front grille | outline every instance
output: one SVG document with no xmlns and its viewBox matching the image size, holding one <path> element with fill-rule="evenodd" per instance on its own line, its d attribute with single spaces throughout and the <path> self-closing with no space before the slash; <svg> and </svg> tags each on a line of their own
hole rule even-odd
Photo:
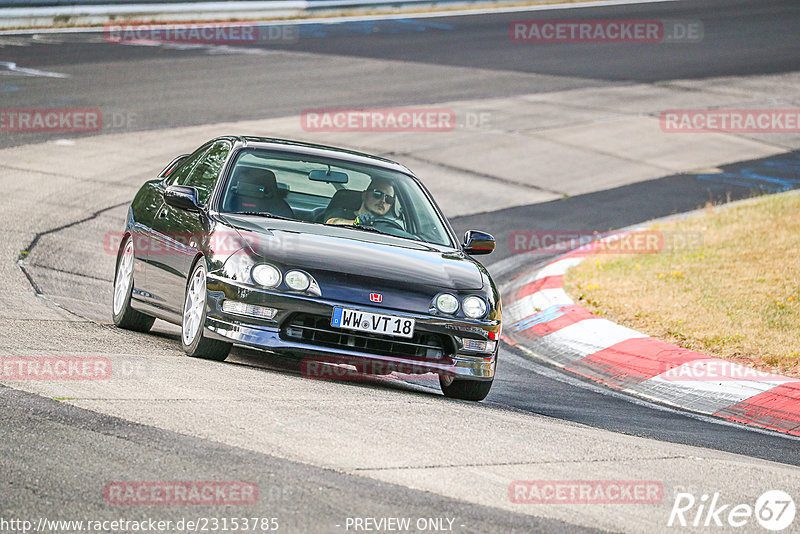
<svg viewBox="0 0 800 534">
<path fill-rule="evenodd" d="M 319 346 L 385 356 L 418 359 L 440 359 L 451 356 L 455 352 L 452 340 L 449 336 L 434 333 L 416 332 L 412 338 L 399 338 L 377 334 L 344 330 L 332 327 L 329 317 L 300 313 L 292 316 L 284 324 L 279 334 L 282 339 Z"/>
</svg>

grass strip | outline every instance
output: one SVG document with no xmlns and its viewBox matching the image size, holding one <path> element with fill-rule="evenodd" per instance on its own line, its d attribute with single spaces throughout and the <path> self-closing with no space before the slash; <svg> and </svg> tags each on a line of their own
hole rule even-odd
<svg viewBox="0 0 800 534">
<path fill-rule="evenodd" d="M 565 278 L 565 290 L 577 302 L 596 314 L 618 323 L 680 346 L 757 369 L 800 378 L 800 195 L 792 193 L 759 197 L 725 209 L 715 209 L 709 205 L 703 213 L 678 221 L 653 225 L 651 230 L 660 236 L 663 249 L 656 253 L 596 253 L 568 272 Z"/>
</svg>

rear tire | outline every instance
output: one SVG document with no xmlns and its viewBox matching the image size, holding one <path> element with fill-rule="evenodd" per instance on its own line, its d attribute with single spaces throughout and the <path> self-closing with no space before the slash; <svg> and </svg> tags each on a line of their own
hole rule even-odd
<svg viewBox="0 0 800 534">
<path fill-rule="evenodd" d="M 133 240 L 129 235 L 119 248 L 115 274 L 112 307 L 112 316 L 114 324 L 120 328 L 141 332 L 148 332 L 156 319 L 131 308 L 131 297 L 134 284 L 134 245 Z"/>
<path fill-rule="evenodd" d="M 480 401 L 484 400 L 490 391 L 494 379 L 485 381 L 471 380 L 461 379 L 450 376 L 439 375 L 439 379 L 441 389 L 445 396 L 449 398 L 472 401 Z"/>
<path fill-rule="evenodd" d="M 189 356 L 216 361 L 225 361 L 231 349 L 232 344 L 203 336 L 206 319 L 206 305 L 207 301 L 206 282 L 207 268 L 204 258 L 200 258 L 196 263 L 187 284 L 181 326 L 181 340 L 183 349 Z"/>
</svg>

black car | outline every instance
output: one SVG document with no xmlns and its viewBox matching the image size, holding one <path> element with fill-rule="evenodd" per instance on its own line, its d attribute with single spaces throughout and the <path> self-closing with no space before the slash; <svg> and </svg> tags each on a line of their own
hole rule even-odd
<svg viewBox="0 0 800 534">
<path fill-rule="evenodd" d="M 182 347 L 191 356 L 224 361 L 234 343 L 347 367 L 368 375 L 397 372 L 438 374 L 441 387 L 447 397 L 481 401 L 488 394 L 494 377 L 501 324 L 500 296 L 486 269 L 469 256 L 490 253 L 496 244 L 490 234 L 468 230 L 462 244 L 425 187 L 407 168 L 392 161 L 342 149 L 269 138 L 223 136 L 205 144 L 191 154 L 177 157 L 153 180 L 144 183 L 132 202 L 118 252 L 114 285 L 113 320 L 121 328 L 147 332 L 157 317 L 182 326 Z M 374 200 L 384 210 L 376 215 L 367 209 Z"/>
</svg>

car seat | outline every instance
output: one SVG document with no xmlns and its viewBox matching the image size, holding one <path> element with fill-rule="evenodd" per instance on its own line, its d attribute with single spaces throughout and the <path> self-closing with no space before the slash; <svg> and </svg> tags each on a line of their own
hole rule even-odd
<svg viewBox="0 0 800 534">
<path fill-rule="evenodd" d="M 355 190 L 341 189 L 334 194 L 325 210 L 316 219 L 317 222 L 326 222 L 333 214 L 341 209 L 345 209 L 355 212 L 360 208 L 362 201 L 362 192 Z"/>
<path fill-rule="evenodd" d="M 290 206 L 281 196 L 274 173 L 267 169 L 250 167 L 237 168 L 232 178 L 232 185 L 231 190 L 233 194 L 230 209 L 237 212 L 267 212 L 279 216 L 296 218 Z"/>
</svg>

